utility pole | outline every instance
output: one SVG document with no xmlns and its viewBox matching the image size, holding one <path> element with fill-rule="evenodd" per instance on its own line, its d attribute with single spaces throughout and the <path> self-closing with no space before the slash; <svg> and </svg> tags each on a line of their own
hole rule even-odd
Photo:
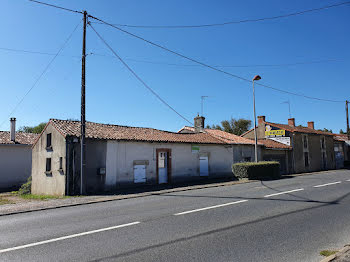
<svg viewBox="0 0 350 262">
<path fill-rule="evenodd" d="M 81 146 L 81 162 L 80 169 L 81 167 L 80 180 L 80 194 L 82 195 L 85 193 L 83 189 L 83 178 L 85 174 L 86 157 L 85 132 L 86 128 L 85 123 L 85 76 L 86 72 L 85 71 L 86 49 L 86 33 L 87 17 L 87 13 L 88 12 L 84 11 L 83 28 L 83 37 L 82 58 L 82 69 L 81 90 L 81 142 L 80 140 Z"/>
<path fill-rule="evenodd" d="M 350 135 L 349 120 L 348 105 L 349 101 L 348 100 L 344 101 L 346 102 L 346 111 L 347 125 L 347 129 L 346 131 L 347 135 L 349 141 L 350 139 Z"/>
<path fill-rule="evenodd" d="M 253 78 L 252 82 L 253 90 L 253 103 L 254 119 L 254 129 L 255 151 L 255 162 L 259 162 L 258 161 L 257 139 L 256 122 L 256 116 L 255 99 L 255 91 L 254 82 L 259 80 L 262 78 L 258 75 L 257 75 Z"/>
</svg>

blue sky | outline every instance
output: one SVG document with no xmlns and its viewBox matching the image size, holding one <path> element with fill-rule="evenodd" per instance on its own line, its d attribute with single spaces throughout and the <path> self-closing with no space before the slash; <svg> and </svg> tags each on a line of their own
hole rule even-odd
<svg viewBox="0 0 350 262">
<path fill-rule="evenodd" d="M 127 28 L 132 32 L 181 53 L 211 65 L 245 66 L 225 68 L 228 72 L 250 79 L 257 74 L 262 76 L 261 83 L 285 90 L 322 98 L 340 100 L 350 99 L 349 88 L 350 51 L 349 46 L 350 4 L 338 7 L 284 19 L 228 25 L 219 27 L 182 29 L 153 29 Z M 151 87 L 174 108 L 191 121 L 200 110 L 200 96 L 208 96 L 203 107 L 207 125 L 216 124 L 225 119 L 234 118 L 253 119 L 251 84 L 199 66 L 184 66 L 192 63 L 104 25 L 92 24 L 96 29 L 139 75 Z M 307 1 L 251 0 L 196 1 L 192 0 L 165 1 L 157 0 L 120 0 L 116 1 L 98 0 L 51 1 L 47 2 L 78 10 L 86 10 L 91 14 L 112 23 L 150 25 L 176 25 L 217 23 L 229 21 L 274 16 L 337 3 L 341 1 L 311 0 Z M 92 30 L 87 28 L 87 52 L 107 55 L 103 56 L 91 54 L 87 57 L 86 101 L 87 107 L 87 120 L 96 122 L 148 127 L 176 131 L 187 123 L 161 103 L 133 77 L 121 63 L 114 58 Z M 82 29 L 81 23 L 60 56 L 56 59 L 47 72 L 11 116 L 16 117 L 18 126 L 33 125 L 53 119 L 80 118 L 81 45 Z M 0 48 L 18 49 L 51 53 L 56 53 L 80 21 L 83 16 L 21 0 L 2 0 L 2 6 L 0 10 L 1 36 Z M 337 133 L 341 127 L 345 131 L 345 103 L 319 102 L 282 93 L 256 86 L 256 101 L 257 115 L 266 115 L 268 121 L 286 123 L 289 116 L 288 105 L 281 103 L 290 99 L 292 117 L 296 117 L 296 124 L 306 125 L 306 121 L 315 121 L 315 127 L 332 129 Z M 9 130 L 9 114 L 51 60 L 53 56 L 6 51 L 0 49 L 0 77 L 1 99 L 0 122 L 5 121 L 0 130 Z M 253 65 L 305 63 L 323 60 L 333 60 L 328 62 L 285 66 L 266 67 Z M 177 64 L 173 65 L 139 62 L 134 60 Z"/>
</svg>

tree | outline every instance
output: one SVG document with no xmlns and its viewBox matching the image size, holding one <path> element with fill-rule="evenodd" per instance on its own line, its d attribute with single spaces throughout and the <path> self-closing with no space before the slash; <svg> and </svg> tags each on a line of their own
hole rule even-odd
<svg viewBox="0 0 350 262">
<path fill-rule="evenodd" d="M 251 120 L 243 119 L 236 119 L 232 118 L 229 120 L 225 120 L 221 121 L 221 126 L 219 125 L 212 125 L 211 129 L 215 129 L 220 130 L 237 135 L 240 135 L 249 130 L 251 126 Z"/>
<path fill-rule="evenodd" d="M 319 131 L 328 132 L 329 133 L 333 133 L 332 129 L 328 130 L 327 128 L 322 129 L 324 130 L 320 129 L 319 130 Z"/>
<path fill-rule="evenodd" d="M 31 127 L 32 126 L 23 126 L 19 128 L 19 131 L 22 132 L 29 133 L 33 133 L 40 134 L 45 127 L 47 123 L 45 122 L 40 123 L 39 125 Z"/>
</svg>

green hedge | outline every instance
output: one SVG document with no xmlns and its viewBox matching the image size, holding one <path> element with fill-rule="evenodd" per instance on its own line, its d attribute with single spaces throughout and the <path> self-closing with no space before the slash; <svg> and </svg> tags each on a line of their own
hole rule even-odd
<svg viewBox="0 0 350 262">
<path fill-rule="evenodd" d="M 253 162 L 247 162 L 237 163 L 232 165 L 232 171 L 234 175 L 238 178 L 259 179 L 273 179 L 280 178 L 280 166 L 279 162 L 275 161 L 262 161 L 257 163 Z"/>
</svg>

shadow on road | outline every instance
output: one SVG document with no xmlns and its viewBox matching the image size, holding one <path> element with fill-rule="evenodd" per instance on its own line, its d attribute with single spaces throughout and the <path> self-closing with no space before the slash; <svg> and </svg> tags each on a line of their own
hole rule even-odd
<svg viewBox="0 0 350 262">
<path fill-rule="evenodd" d="M 124 258 L 131 255 L 157 248 L 163 247 L 177 243 L 186 241 L 198 238 L 203 237 L 233 229 L 238 227 L 251 225 L 257 223 L 294 214 L 311 210 L 318 209 L 326 207 L 330 205 L 337 204 L 341 203 L 342 201 L 350 196 L 350 192 L 338 198 L 334 201 L 328 203 L 328 202 L 324 203 L 320 202 L 322 204 L 315 206 L 301 209 L 285 213 L 258 219 L 252 221 L 246 222 L 231 226 L 222 228 L 201 233 L 186 237 L 180 238 L 163 243 L 159 244 L 152 245 L 142 248 L 137 249 L 122 253 L 90 261 L 102 261 L 109 260 L 113 261 L 116 259 Z"/>
</svg>

